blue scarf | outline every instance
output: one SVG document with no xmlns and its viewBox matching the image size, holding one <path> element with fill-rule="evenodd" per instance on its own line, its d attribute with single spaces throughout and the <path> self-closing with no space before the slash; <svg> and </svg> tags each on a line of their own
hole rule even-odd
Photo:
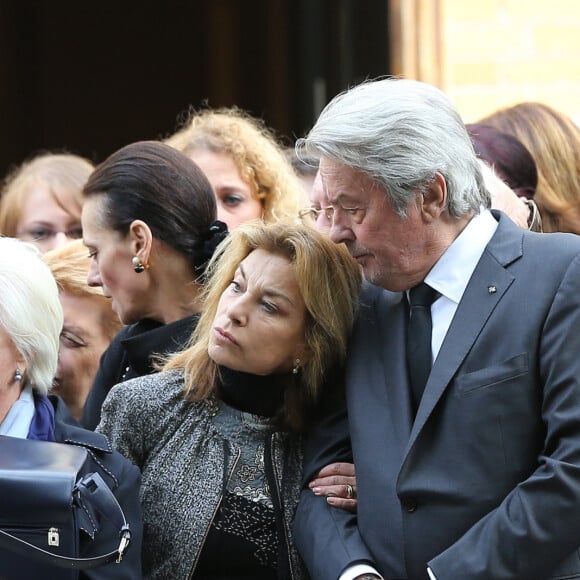
<svg viewBox="0 0 580 580">
<path fill-rule="evenodd" d="M 35 394 L 34 392 L 35 413 L 32 420 L 27 438 L 30 439 L 48 441 L 55 441 L 55 417 L 54 408 L 47 396 Z"/>
</svg>

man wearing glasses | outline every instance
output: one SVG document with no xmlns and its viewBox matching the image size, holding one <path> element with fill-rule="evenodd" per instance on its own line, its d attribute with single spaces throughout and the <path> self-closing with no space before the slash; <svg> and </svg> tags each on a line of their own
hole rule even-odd
<svg viewBox="0 0 580 580">
<path fill-rule="evenodd" d="M 329 415 L 307 444 L 304 481 L 309 482 L 325 464 L 354 458 L 358 512 L 354 514 L 330 507 L 327 499 L 306 486 L 295 519 L 295 539 L 313 578 L 324 580 L 380 578 L 391 580 L 467 580 L 580 578 L 580 237 L 570 234 L 540 234 L 516 226 L 503 212 L 489 209 L 491 200 L 466 130 L 455 108 L 441 91 L 423 83 L 395 78 L 363 83 L 332 100 L 298 148 L 320 157 L 320 172 L 329 207 L 322 213 L 330 223 L 330 236 L 336 243 L 344 243 L 363 269 L 366 280 L 384 289 L 363 304 L 345 365 L 345 407 L 328 405 Z"/>
</svg>

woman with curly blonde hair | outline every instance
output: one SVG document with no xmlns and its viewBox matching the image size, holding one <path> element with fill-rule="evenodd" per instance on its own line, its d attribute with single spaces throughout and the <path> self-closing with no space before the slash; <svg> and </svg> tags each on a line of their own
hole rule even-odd
<svg viewBox="0 0 580 580">
<path fill-rule="evenodd" d="M 183 127 L 166 140 L 167 144 L 181 151 L 197 163 L 208 178 L 215 192 L 218 208 L 218 219 L 226 223 L 230 230 L 249 219 L 262 218 L 266 223 L 285 218 L 295 218 L 306 201 L 300 181 L 273 133 L 261 120 L 253 117 L 238 108 L 234 108 L 206 109 L 193 112 Z"/>
<path fill-rule="evenodd" d="M 525 102 L 495 112 L 480 121 L 517 138 L 528 149 L 535 161 L 538 172 L 538 182 L 534 198 L 542 217 L 544 231 L 549 232 L 560 231 L 580 234 L 580 129 L 571 118 L 544 104 L 533 102 Z"/>
</svg>

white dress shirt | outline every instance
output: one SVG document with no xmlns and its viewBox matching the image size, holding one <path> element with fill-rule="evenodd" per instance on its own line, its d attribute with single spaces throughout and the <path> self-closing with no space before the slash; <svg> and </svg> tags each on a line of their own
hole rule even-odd
<svg viewBox="0 0 580 580">
<path fill-rule="evenodd" d="M 463 230 L 432 268 L 424 280 L 427 284 L 440 293 L 441 297 L 434 302 L 431 307 L 432 321 L 432 345 L 433 361 L 437 358 L 442 344 L 467 285 L 486 247 L 496 231 L 498 223 L 487 210 L 472 218 Z"/>
</svg>

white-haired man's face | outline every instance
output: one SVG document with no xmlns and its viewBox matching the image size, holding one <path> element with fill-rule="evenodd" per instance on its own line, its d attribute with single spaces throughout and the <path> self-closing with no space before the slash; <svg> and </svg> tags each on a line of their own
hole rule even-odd
<svg viewBox="0 0 580 580">
<path fill-rule="evenodd" d="M 384 188 L 361 172 L 328 159 L 322 158 L 320 170 L 328 203 L 332 210 L 328 212 L 331 217 L 330 237 L 336 243 L 344 243 L 361 266 L 365 277 L 370 282 L 393 291 L 406 290 L 421 282 L 433 265 L 455 238 L 468 219 L 458 221 L 451 220 L 445 208 L 447 192 L 444 179 L 438 173 L 424 194 L 417 193 L 415 202 L 408 205 L 406 218 L 399 216 L 390 205 Z"/>
</svg>

